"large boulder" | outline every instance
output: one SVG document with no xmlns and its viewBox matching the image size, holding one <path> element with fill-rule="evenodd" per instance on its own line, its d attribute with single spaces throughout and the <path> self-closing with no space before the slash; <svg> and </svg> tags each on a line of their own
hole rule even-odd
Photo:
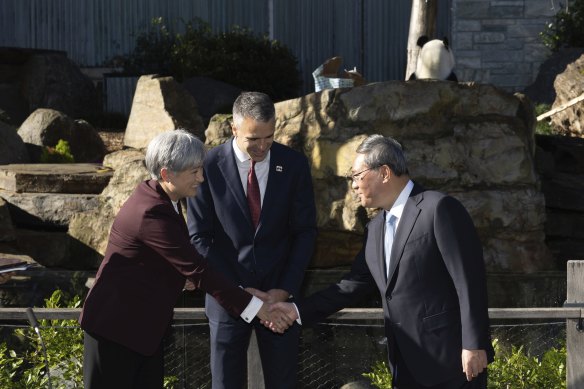
<svg viewBox="0 0 584 389">
<path fill-rule="evenodd" d="M 90 117 L 99 111 L 99 107 L 96 90 L 91 80 L 81 72 L 77 66 L 62 53 L 48 52 L 43 53 L 33 52 L 23 65 L 21 78 L 23 95 L 29 104 L 29 113 L 39 108 L 50 108 L 64 113 L 71 117 L 76 118 Z"/>
<path fill-rule="evenodd" d="M 178 83 L 171 77 L 162 77 L 155 75 L 145 75 L 138 80 L 130 114 L 124 137 L 124 146 L 144 150 L 155 136 L 166 131 L 182 128 L 196 135 L 203 140 L 205 127 L 201 118 L 198 113 L 198 108 L 195 99 Z"/>
<path fill-rule="evenodd" d="M 0 197 L 0 242 L 11 242 L 15 240 L 14 228 L 13 226 L 8 203 L 6 202 Z"/>
<path fill-rule="evenodd" d="M 554 81 L 559 74 L 565 71 L 567 66 L 584 54 L 584 48 L 562 48 L 557 51 L 553 52 L 548 59 L 543 62 L 540 66 L 539 71 L 535 80 L 532 84 L 525 88 L 524 94 L 537 104 L 543 104 L 552 105 L 556 98 L 556 92 L 554 88 Z"/>
<path fill-rule="evenodd" d="M 28 152 L 22 139 L 18 134 L 16 128 L 0 121 L 0 165 L 3 165 L 17 163 L 24 163 L 29 162 Z"/>
<path fill-rule="evenodd" d="M 584 55 L 581 55 L 577 60 L 567 66 L 566 70 L 557 76 L 554 82 L 554 87 L 556 91 L 556 98 L 551 109 L 560 107 L 567 103 L 571 100 L 584 94 Z M 581 101 L 557 113 L 552 116 L 552 126 L 561 134 L 578 137 L 584 137 L 584 102 Z"/>
<path fill-rule="evenodd" d="M 105 253 L 110 229 L 116 214 L 135 188 L 141 181 L 150 178 L 144 164 L 144 153 L 137 150 L 128 149 L 108 154 L 104 160 L 104 165 L 114 170 L 113 176 L 101 194 L 97 208 L 89 212 L 77 213 L 70 219 L 68 234 L 83 246 L 92 247 L 100 256 L 94 258 L 93 266 L 97 267 L 101 258 Z"/>
<path fill-rule="evenodd" d="M 312 267 L 349 265 L 360 247 L 365 225 L 377 211 L 363 208 L 354 194 L 346 177 L 350 170 L 357 146 L 367 135 L 377 133 L 395 138 L 402 143 L 413 179 L 430 189 L 437 189 L 457 197 L 469 210 L 482 240 L 487 268 L 492 271 L 532 271 L 548 269 L 554 266 L 550 253 L 544 243 L 545 205 L 534 166 L 534 107 L 521 96 L 515 96 L 489 85 L 417 80 L 408 82 L 391 81 L 353 88 L 331 89 L 276 104 L 276 140 L 305 153 L 310 159 L 316 198 L 319 236 Z M 211 131 L 207 131 L 206 144 L 213 145 L 226 139 L 225 126 L 215 126 L 216 132 Z"/>
<path fill-rule="evenodd" d="M 26 144 L 30 157 L 33 162 L 40 162 L 40 157 L 43 147 L 55 147 L 60 139 L 68 142 L 73 156 L 76 162 L 100 162 L 103 158 L 105 154 L 105 146 L 97 131 L 87 122 L 83 120 L 75 120 L 63 113 L 52 109 L 39 108 L 32 113 L 19 128 L 18 134 Z"/>
<path fill-rule="evenodd" d="M 220 113 L 230 113 L 235 100 L 243 90 L 239 88 L 221 81 L 216 80 L 206 77 L 193 77 L 183 81 L 182 85 L 195 99 L 197 103 L 199 113 L 206 126 L 213 115 Z"/>
</svg>

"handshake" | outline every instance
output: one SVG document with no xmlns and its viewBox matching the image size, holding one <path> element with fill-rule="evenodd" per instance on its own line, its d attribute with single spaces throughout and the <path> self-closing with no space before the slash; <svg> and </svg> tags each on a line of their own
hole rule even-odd
<svg viewBox="0 0 584 389">
<path fill-rule="evenodd" d="M 288 298 L 290 294 L 286 291 L 281 289 L 272 289 L 266 292 L 253 288 L 244 288 L 247 292 L 262 300 L 264 303 L 257 314 L 257 316 L 265 327 L 277 333 L 284 333 L 299 317 L 297 310 L 294 304 L 285 302 Z"/>
</svg>

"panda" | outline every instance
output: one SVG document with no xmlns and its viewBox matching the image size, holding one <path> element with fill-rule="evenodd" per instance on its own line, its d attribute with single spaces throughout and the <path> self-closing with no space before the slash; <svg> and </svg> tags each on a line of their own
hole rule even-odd
<svg viewBox="0 0 584 389">
<path fill-rule="evenodd" d="M 409 80 L 422 79 L 429 79 L 448 80 L 458 82 L 457 78 L 453 71 L 455 63 L 453 54 L 448 42 L 447 38 L 430 40 L 427 36 L 422 36 L 417 40 L 417 45 L 421 47 L 417 62 L 416 71 L 410 75 Z"/>
</svg>

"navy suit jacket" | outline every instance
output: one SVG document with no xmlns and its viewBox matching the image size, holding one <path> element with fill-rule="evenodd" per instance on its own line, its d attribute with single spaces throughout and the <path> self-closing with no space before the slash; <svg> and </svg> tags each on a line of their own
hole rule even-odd
<svg viewBox="0 0 584 389">
<path fill-rule="evenodd" d="M 485 349 L 491 362 L 494 355 L 490 340 L 485 269 L 481 245 L 472 221 L 464 207 L 454 198 L 435 191 L 427 191 L 415 184 L 401 216 L 392 247 L 389 276 L 385 277 L 384 242 L 384 212 L 380 212 L 368 225 L 365 232 L 363 248 L 356 257 L 351 270 L 340 282 L 314 294 L 298 304 L 303 324 L 310 324 L 323 319 L 330 314 L 353 304 L 377 288 L 382 298 L 390 364 L 394 369 L 396 344 L 405 363 L 419 383 L 426 386 L 432 386 L 458 377 L 462 374 L 461 349 Z"/>
<path fill-rule="evenodd" d="M 188 278 L 199 288 L 212 295 L 233 316 L 239 316 L 249 303 L 252 296 L 209 267 L 207 263 L 190 244 L 187 227 L 183 217 L 176 212 L 169 198 L 157 181 L 149 180 L 140 184 L 119 211 L 112 226 L 105 255 L 97 274 L 95 282 L 86 299 L 80 319 L 81 327 L 88 332 L 99 335 L 144 355 L 152 355 L 160 345 L 164 335 L 172 320 L 174 307 Z"/>
<path fill-rule="evenodd" d="M 231 140 L 209 151 L 204 164 L 205 181 L 200 187 L 197 197 L 188 199 L 188 209 L 187 220 L 191 241 L 199 252 L 207 259 L 212 266 L 243 287 L 252 287 L 265 291 L 275 288 L 283 289 L 294 295 L 298 294 L 307 267 L 313 252 L 316 236 L 316 214 L 313 188 L 307 157 L 275 141 L 271 147 L 269 174 L 258 226 L 254 229 L 245 194 L 237 167 Z M 207 316 L 214 317 L 207 306 Z"/>
</svg>

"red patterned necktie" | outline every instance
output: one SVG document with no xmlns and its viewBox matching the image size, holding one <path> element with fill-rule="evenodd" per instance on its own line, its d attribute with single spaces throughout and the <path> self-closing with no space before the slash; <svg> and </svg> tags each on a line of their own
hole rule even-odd
<svg viewBox="0 0 584 389">
<path fill-rule="evenodd" d="M 260 191 L 258 182 L 257 177 L 255 173 L 255 166 L 256 162 L 250 158 L 251 164 L 247 179 L 247 200 L 253 222 L 254 228 L 258 228 L 257 227 L 259 220 L 261 209 L 261 204 Z"/>
</svg>

